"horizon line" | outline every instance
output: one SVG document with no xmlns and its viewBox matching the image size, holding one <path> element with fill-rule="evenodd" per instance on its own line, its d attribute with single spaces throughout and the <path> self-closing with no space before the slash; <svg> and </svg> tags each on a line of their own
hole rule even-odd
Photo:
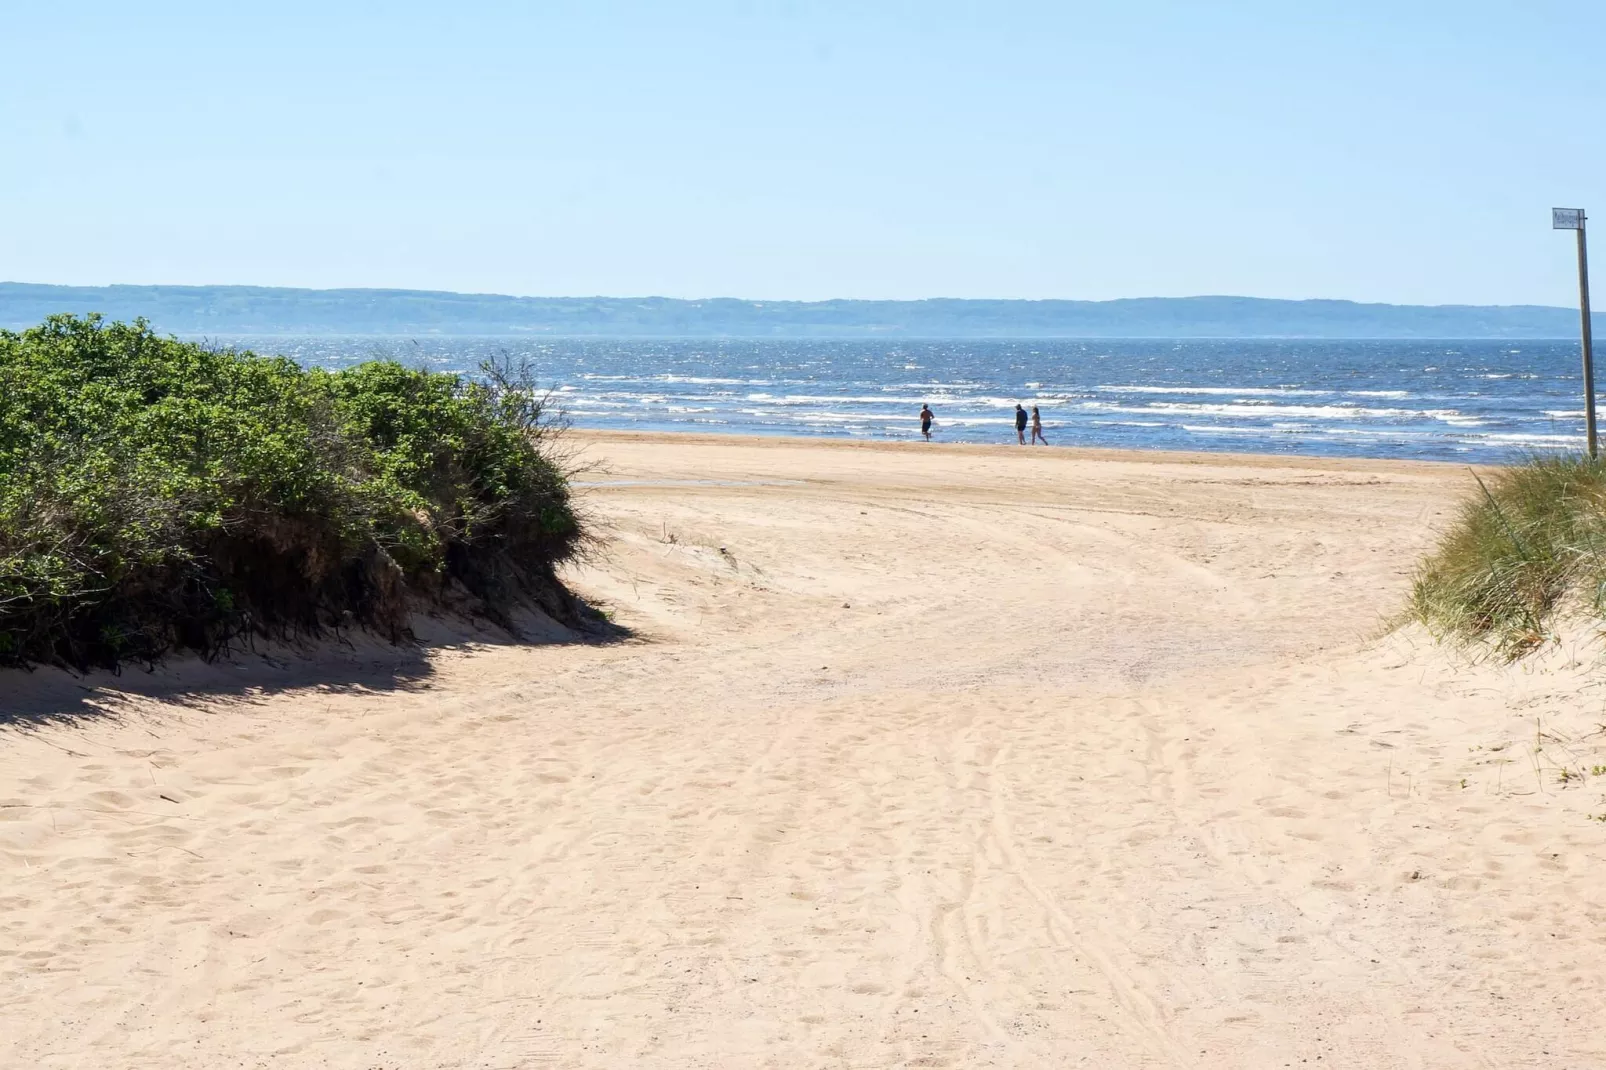
<svg viewBox="0 0 1606 1070">
<path fill-rule="evenodd" d="M 1149 295 L 1106 298 L 959 297 L 881 298 L 834 297 L 816 299 L 730 296 L 676 297 L 658 294 L 518 294 L 488 291 L 428 289 L 396 286 L 344 286 L 330 287 L 243 283 L 61 283 L 0 280 L 0 286 L 72 290 L 216 290 L 220 289 L 281 291 L 334 294 L 422 294 L 474 298 L 500 298 L 514 300 L 586 301 L 591 300 L 680 302 L 684 303 L 733 302 L 750 305 L 910 304 L 976 302 L 1032 304 L 1086 304 L 1106 305 L 1126 302 L 1231 300 L 1291 304 L 1323 303 L 1382 308 L 1461 309 L 1541 309 L 1549 311 L 1577 311 L 1577 305 L 1441 303 L 1424 304 L 1394 301 L 1368 301 L 1337 297 L 1311 297 L 1291 298 L 1219 293 L 1205 293 L 1174 296 Z"/>
</svg>

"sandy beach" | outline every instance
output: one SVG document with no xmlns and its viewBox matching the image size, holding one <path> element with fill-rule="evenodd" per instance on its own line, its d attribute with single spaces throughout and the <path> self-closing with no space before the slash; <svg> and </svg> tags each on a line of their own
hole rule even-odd
<svg viewBox="0 0 1606 1070">
<path fill-rule="evenodd" d="M 1395 462 L 616 434 L 575 436 L 590 463 L 579 494 L 606 543 L 567 579 L 633 635 L 615 643 L 509 643 L 449 621 L 421 621 L 418 650 L 358 639 L 333 653 L 276 652 L 85 680 L 54 671 L 0 674 L 0 1066 L 128 1068 L 877 1067 L 1606 1067 L 1606 819 L 1606 776 L 1560 774 L 1606 765 L 1606 691 L 1599 644 L 1584 633 L 1516 668 L 1473 663 L 1387 621 L 1401 609 L 1413 565 L 1473 483 L 1466 467 Z"/>
</svg>

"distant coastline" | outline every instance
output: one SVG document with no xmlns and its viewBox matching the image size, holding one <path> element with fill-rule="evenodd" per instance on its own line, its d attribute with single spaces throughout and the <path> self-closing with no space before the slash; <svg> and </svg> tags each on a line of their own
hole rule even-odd
<svg viewBox="0 0 1606 1070">
<path fill-rule="evenodd" d="M 1118 299 L 1109 301 L 938 299 L 911 301 L 832 300 L 819 302 L 607 297 L 531 297 L 388 289 L 307 289 L 243 286 L 121 285 L 90 287 L 0 282 L 0 328 L 19 329 L 56 313 L 99 313 L 116 320 L 146 319 L 160 332 L 184 335 L 412 335 L 661 338 L 1117 338 L 1454 339 L 1564 339 L 1577 337 L 1577 310 L 1545 306 L 1421 306 L 1217 296 Z"/>
</svg>

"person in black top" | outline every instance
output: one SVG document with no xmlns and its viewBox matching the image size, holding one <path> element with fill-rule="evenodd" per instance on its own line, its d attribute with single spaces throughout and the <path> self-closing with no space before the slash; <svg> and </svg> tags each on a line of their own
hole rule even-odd
<svg viewBox="0 0 1606 1070">
<path fill-rule="evenodd" d="M 1028 415 L 1024 408 L 1017 402 L 1015 414 L 1015 425 L 1017 432 L 1017 436 L 1020 444 L 1026 444 L 1025 432 L 1028 420 Z"/>
<path fill-rule="evenodd" d="M 934 416 L 928 405 L 923 403 L 919 416 L 921 425 L 921 431 L 926 441 L 930 441 L 931 437 L 931 428 Z"/>
</svg>

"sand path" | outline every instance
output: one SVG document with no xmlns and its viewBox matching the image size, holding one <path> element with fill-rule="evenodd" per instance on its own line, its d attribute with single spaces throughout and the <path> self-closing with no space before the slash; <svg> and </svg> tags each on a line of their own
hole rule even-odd
<svg viewBox="0 0 1606 1070">
<path fill-rule="evenodd" d="M 616 646 L 441 644 L 425 658 L 371 645 L 322 664 L 191 666 L 111 682 L 0 675 L 0 710 L 24 717 L 0 735 L 0 1065 L 56 1067 L 353 1067 L 1606 1066 L 1606 821 L 1606 775 L 1604 675 L 1564 650 L 1521 670 L 1462 667 L 1409 635 L 1370 639 L 1401 598 L 1410 565 L 1468 482 L 1464 468 L 597 435 L 585 497 L 613 542 L 574 582 L 640 635 Z"/>
</svg>

